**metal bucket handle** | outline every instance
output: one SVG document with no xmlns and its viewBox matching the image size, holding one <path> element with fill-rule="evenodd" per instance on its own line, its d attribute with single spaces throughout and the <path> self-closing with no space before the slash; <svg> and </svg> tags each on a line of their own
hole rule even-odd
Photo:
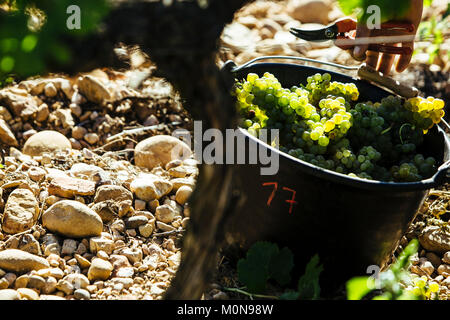
<svg viewBox="0 0 450 320">
<path fill-rule="evenodd" d="M 247 62 L 240 66 L 236 66 L 234 62 L 230 61 L 225 62 L 226 65 L 232 62 L 234 66 L 232 67 L 231 72 L 235 72 L 252 64 L 255 62 L 262 60 L 274 59 L 297 60 L 297 61 L 310 62 L 327 65 L 347 70 L 358 70 L 360 66 L 347 66 L 335 63 L 302 57 L 288 56 L 277 55 L 275 56 L 263 56 L 255 58 Z"/>
<path fill-rule="evenodd" d="M 450 182 L 450 160 L 448 160 L 439 167 L 437 171 L 436 178 L 435 180 L 439 183 L 442 184 Z M 450 125 L 443 119 L 441 119 L 440 126 L 444 132 L 445 135 L 447 135 L 445 132 L 445 127 L 449 132 L 450 130 Z M 448 138 L 448 137 L 449 136 L 445 137 Z"/>
<path fill-rule="evenodd" d="M 416 88 L 409 86 L 382 74 L 364 63 L 359 66 L 347 66 L 335 63 L 302 57 L 286 56 L 263 56 L 252 59 L 239 67 L 233 65 L 231 71 L 237 71 L 248 66 L 257 61 L 271 59 L 283 59 L 317 63 L 334 67 L 346 70 L 357 70 L 357 74 L 359 78 L 368 81 L 377 86 L 383 89 L 387 89 L 396 94 L 405 98 L 411 98 L 416 96 L 420 93 Z"/>
</svg>

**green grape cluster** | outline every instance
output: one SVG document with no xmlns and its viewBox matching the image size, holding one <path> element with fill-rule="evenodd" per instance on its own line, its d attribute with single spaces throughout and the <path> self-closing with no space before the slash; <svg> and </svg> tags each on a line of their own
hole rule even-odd
<svg viewBox="0 0 450 320">
<path fill-rule="evenodd" d="M 292 156 L 322 168 L 355 177 L 385 181 L 407 182 L 418 181 L 431 176 L 436 170 L 436 159 L 416 153 L 423 142 L 423 138 L 432 125 L 441 120 L 444 105 L 442 100 L 431 98 L 415 98 L 407 100 L 390 95 L 379 102 L 358 102 L 359 94 L 356 84 L 331 81 L 330 74 L 316 74 L 307 78 L 307 83 L 285 89 L 273 74 L 267 72 L 261 77 L 254 73 L 249 73 L 245 80 L 236 82 L 234 93 L 237 99 L 237 109 L 242 118 L 241 126 L 247 129 L 251 134 L 256 135 L 261 128 L 280 129 L 280 150 Z"/>
<path fill-rule="evenodd" d="M 443 100 L 432 97 L 423 98 L 421 97 L 415 97 L 408 99 L 405 104 L 405 108 L 412 113 L 412 123 L 419 128 L 425 131 L 429 130 L 433 125 L 439 123 L 445 114 L 444 109 L 445 104 Z"/>
<path fill-rule="evenodd" d="M 425 158 L 422 154 L 417 154 L 415 155 L 408 158 L 410 159 L 403 160 L 399 166 L 396 165 L 392 166 L 390 170 L 393 177 L 396 181 L 412 182 L 422 180 L 423 177 L 431 176 L 436 169 L 436 162 L 433 157 L 429 157 Z"/>
<path fill-rule="evenodd" d="M 432 296 L 437 297 L 441 289 L 440 285 L 435 281 L 429 281 L 428 277 L 424 275 L 420 277 L 415 275 L 411 282 L 413 283 L 407 287 L 407 291 L 411 292 L 413 294 L 417 297 L 423 299 L 431 299 Z"/>
<path fill-rule="evenodd" d="M 257 134 L 260 128 L 276 128 L 282 131 L 281 143 L 291 149 L 300 147 L 313 154 L 325 154 L 331 140 L 338 140 L 344 136 L 352 125 L 351 115 L 347 110 L 350 106 L 347 100 L 339 94 L 345 89 L 336 90 L 338 83 L 330 83 L 331 76 L 327 72 L 323 75 L 317 74 L 309 78 L 309 88 L 313 85 L 312 81 L 320 84 L 314 89 L 294 86 L 289 89 L 283 88 L 274 75 L 267 72 L 260 78 L 256 73 L 249 73 L 244 81 L 236 83 L 234 92 L 237 98 L 237 109 L 243 119 L 242 126 L 252 134 Z M 319 94 L 323 97 L 316 107 L 310 103 L 310 98 Z M 348 84 L 339 84 L 339 88 L 342 86 L 347 88 L 345 92 L 352 92 L 354 97 L 356 88 Z M 336 96 L 329 94 L 335 92 Z M 350 96 L 350 93 L 343 96 Z"/>
<path fill-rule="evenodd" d="M 330 95 L 343 97 L 348 101 L 356 101 L 359 96 L 359 91 L 354 83 L 344 83 L 336 81 L 331 81 L 331 75 L 327 73 L 322 75 L 318 73 L 314 75 L 307 78 L 307 83 L 306 88 L 309 92 L 309 98 L 311 103 L 315 104 L 324 97 Z"/>
<path fill-rule="evenodd" d="M 379 115 L 375 106 L 371 103 L 357 103 L 354 108 L 350 110 L 354 120 L 353 127 L 349 134 L 352 138 L 355 144 L 362 145 L 369 143 L 370 144 L 376 141 L 378 136 L 382 133 L 386 126 L 384 118 Z"/>
</svg>

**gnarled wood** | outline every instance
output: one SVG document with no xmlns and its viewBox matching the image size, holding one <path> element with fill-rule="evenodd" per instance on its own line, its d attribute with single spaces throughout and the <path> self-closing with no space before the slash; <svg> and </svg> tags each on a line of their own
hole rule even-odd
<svg viewBox="0 0 450 320">
<path fill-rule="evenodd" d="M 207 8 L 200 8 L 197 1 L 175 1 L 169 6 L 164 6 L 161 1 L 123 1 L 118 4 L 105 20 L 105 28 L 102 32 L 80 42 L 70 41 L 70 45 L 80 52 L 77 69 L 72 71 L 88 70 L 101 64 L 105 66 L 113 64 L 112 49 L 116 43 L 121 42 L 128 45 L 139 44 L 157 65 L 157 75 L 164 77 L 178 89 L 184 102 L 184 106 L 196 120 L 202 120 L 203 130 L 214 127 L 223 131 L 227 128 L 235 128 L 235 116 L 232 99 L 229 94 L 233 79 L 225 79 L 215 64 L 214 54 L 224 25 L 232 20 L 234 12 L 244 5 L 245 0 L 210 0 Z M 233 190 L 239 178 L 234 175 L 233 165 L 201 165 L 196 189 L 191 199 L 191 223 L 183 240 L 182 261 L 175 278 L 166 295 L 165 299 L 199 299 L 203 293 L 207 282 L 215 271 L 217 251 L 223 239 L 223 227 L 227 219 L 232 216 L 237 202 L 233 197 Z"/>
</svg>

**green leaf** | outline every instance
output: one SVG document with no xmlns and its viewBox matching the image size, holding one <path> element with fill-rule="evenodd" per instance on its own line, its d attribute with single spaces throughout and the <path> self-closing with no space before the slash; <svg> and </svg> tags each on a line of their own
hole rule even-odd
<svg viewBox="0 0 450 320">
<path fill-rule="evenodd" d="M 270 276 L 269 269 L 270 262 L 273 256 L 276 256 L 279 252 L 278 246 L 275 244 L 267 242 L 257 242 L 249 249 L 245 259 L 239 259 L 237 267 L 239 281 L 244 284 L 249 292 L 254 293 L 263 293 L 266 288 L 266 283 Z"/>
<path fill-rule="evenodd" d="M 372 278 L 366 276 L 363 276 L 359 277 L 355 277 L 346 282 L 347 299 L 350 300 L 360 300 L 366 295 L 370 292 L 371 292 L 374 287 L 374 282 Z"/>
<path fill-rule="evenodd" d="M 281 285 L 286 285 L 290 282 L 291 278 L 290 273 L 294 265 L 294 261 L 292 252 L 286 247 L 282 249 L 276 254 L 272 257 L 270 263 L 269 268 L 270 278 L 274 279 Z"/>
<path fill-rule="evenodd" d="M 424 0 L 423 2 L 423 6 L 426 7 L 432 6 L 431 5 L 433 1 L 434 0 Z"/>
<path fill-rule="evenodd" d="M 345 15 L 349 15 L 353 14 L 354 10 L 361 6 L 362 1 L 360 0 L 339 0 L 338 2 L 341 9 Z"/>
<path fill-rule="evenodd" d="M 398 0 L 394 1 L 390 0 L 339 0 L 339 5 L 344 13 L 347 15 L 351 15 L 356 12 L 359 12 L 358 17 L 358 22 L 363 22 L 367 20 L 372 14 L 367 12 L 367 8 L 372 5 L 376 5 L 380 8 L 381 22 L 392 20 L 401 19 L 406 12 L 409 8 L 411 4 L 411 0 Z"/>
<path fill-rule="evenodd" d="M 397 260 L 390 268 L 393 272 L 396 272 L 402 269 L 405 269 L 408 264 L 411 257 L 413 255 L 418 251 L 419 245 L 418 240 L 413 238 L 400 254 Z"/>
<path fill-rule="evenodd" d="M 447 6 L 447 8 L 442 17 L 442 21 L 444 21 L 447 17 L 448 16 L 450 15 L 450 1 Z"/>
<path fill-rule="evenodd" d="M 299 293 L 294 291 L 289 290 L 289 291 L 284 292 L 279 298 L 281 299 L 279 300 L 297 300 L 299 297 Z"/>
<path fill-rule="evenodd" d="M 323 270 L 323 265 L 319 265 L 319 256 L 317 255 L 313 256 L 307 265 L 304 275 L 301 276 L 298 283 L 298 291 L 301 299 L 310 299 L 314 300 L 320 298 L 320 291 L 319 278 L 320 274 Z"/>
</svg>

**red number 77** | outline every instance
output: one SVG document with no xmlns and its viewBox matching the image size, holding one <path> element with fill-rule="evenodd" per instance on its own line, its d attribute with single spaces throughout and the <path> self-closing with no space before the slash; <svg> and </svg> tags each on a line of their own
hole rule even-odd
<svg viewBox="0 0 450 320">
<path fill-rule="evenodd" d="M 285 200 L 286 202 L 290 204 L 289 209 L 289 214 L 291 214 L 293 209 L 293 206 L 298 203 L 295 201 L 296 191 L 286 187 L 282 187 L 283 190 L 287 191 L 292 192 L 292 198 L 288 200 Z M 274 185 L 274 188 L 268 199 L 267 204 L 267 206 L 270 206 L 273 199 L 278 188 L 278 183 L 276 182 L 268 182 L 261 184 L 264 186 Z"/>
</svg>

